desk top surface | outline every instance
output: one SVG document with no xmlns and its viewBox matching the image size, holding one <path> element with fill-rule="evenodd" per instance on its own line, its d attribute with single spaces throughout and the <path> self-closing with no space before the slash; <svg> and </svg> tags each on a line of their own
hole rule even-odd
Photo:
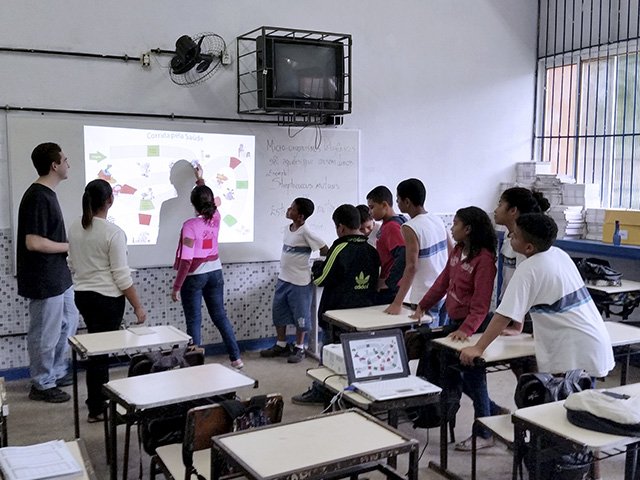
<svg viewBox="0 0 640 480">
<path fill-rule="evenodd" d="M 523 334 L 514 336 L 499 336 L 491 343 L 482 356 L 487 363 L 493 363 L 511 360 L 512 359 L 535 355 L 535 342 L 533 336 L 529 334 Z M 640 328 L 613 321 L 608 321 L 604 324 L 610 336 L 611 342 L 613 347 L 640 343 Z M 438 344 L 459 351 L 466 347 L 475 345 L 482 334 L 474 334 L 468 338 L 468 341 L 460 342 L 453 341 L 449 336 L 432 340 Z"/>
<path fill-rule="evenodd" d="M 527 423 L 540 427 L 550 432 L 561 436 L 580 445 L 586 446 L 595 449 L 607 449 L 626 445 L 640 441 L 640 438 L 608 434 L 586 429 L 573 425 L 568 421 L 563 401 L 554 402 L 516 410 L 512 416 L 516 419 L 523 420 Z M 606 390 L 633 395 L 640 395 L 640 383 L 637 383 L 608 389 Z"/>
<path fill-rule="evenodd" d="M 344 459 L 365 456 L 369 453 L 393 448 L 415 442 L 389 427 L 355 410 L 348 410 L 304 420 L 214 437 L 213 442 L 234 458 L 241 461 L 256 478 L 267 478 L 293 471 L 303 472 L 310 467 L 323 464 L 330 465 Z"/>
<path fill-rule="evenodd" d="M 66 442 L 66 444 L 75 460 L 76 460 L 83 470 L 83 474 L 81 477 L 77 477 L 77 480 L 92 480 L 97 478 L 96 474 L 90 461 L 83 442 L 80 438 L 76 440 Z"/>
<path fill-rule="evenodd" d="M 596 290 L 608 294 L 628 293 L 629 292 L 640 291 L 640 282 L 629 280 L 621 279 L 621 286 L 604 286 L 586 285 L 588 290 Z"/>
<path fill-rule="evenodd" d="M 408 317 L 414 312 L 406 307 L 402 307 L 402 311 L 397 315 L 391 315 L 383 312 L 389 305 L 379 305 L 375 306 L 347 309 L 335 310 L 331 310 L 324 313 L 324 317 L 331 323 L 343 326 L 351 330 L 362 331 L 379 330 L 402 327 L 407 327 L 418 324 L 417 320 Z M 431 319 L 429 315 L 424 315 L 422 322 L 425 323 L 427 319 Z"/>
<path fill-rule="evenodd" d="M 513 336 L 499 336 L 491 343 L 482 356 L 487 363 L 506 361 L 517 358 L 535 355 L 535 343 L 532 335 L 528 334 L 521 334 Z M 465 341 L 454 341 L 448 336 L 432 340 L 435 343 L 444 346 L 459 352 L 464 348 L 475 345 L 480 338 L 482 334 L 474 334 Z"/>
<path fill-rule="evenodd" d="M 247 376 L 223 365 L 213 363 L 199 366 L 184 368 L 113 380 L 104 385 L 104 391 L 111 398 L 121 404 L 139 409 L 145 409 L 234 392 L 239 388 L 253 386 L 255 381 Z"/>
<path fill-rule="evenodd" d="M 166 325 L 167 326 L 151 326 L 141 330 L 145 332 L 154 332 L 142 334 L 136 333 L 135 327 L 128 329 L 97 333 L 75 335 L 69 338 L 69 343 L 74 350 L 84 356 L 89 356 L 107 354 L 127 354 L 141 352 L 170 347 L 176 345 L 187 345 L 192 337 L 174 327 Z"/>
</svg>

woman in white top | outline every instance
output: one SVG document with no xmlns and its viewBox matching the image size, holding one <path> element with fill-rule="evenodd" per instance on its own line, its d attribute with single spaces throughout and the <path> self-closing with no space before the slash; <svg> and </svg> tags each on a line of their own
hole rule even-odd
<svg viewBox="0 0 640 480">
<path fill-rule="evenodd" d="M 69 251 L 68 262 L 72 273 L 75 293 L 75 302 L 83 318 L 89 333 L 103 332 L 117 330 L 122 323 L 126 298 L 133 307 L 138 323 L 145 322 L 146 315 L 134 287 L 127 261 L 126 237 L 124 231 L 114 224 L 107 221 L 107 214 L 114 201 L 112 189 L 108 182 L 98 179 L 87 183 L 82 199 L 83 216 L 73 223 L 69 231 Z M 108 355 L 89 357 L 86 371 L 88 418 L 89 423 L 102 421 L 105 399 L 102 393 L 102 384 L 109 382 Z"/>
</svg>

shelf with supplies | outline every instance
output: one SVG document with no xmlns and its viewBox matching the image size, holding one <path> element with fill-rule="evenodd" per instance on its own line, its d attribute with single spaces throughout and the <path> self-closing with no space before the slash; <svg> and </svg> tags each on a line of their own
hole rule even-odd
<svg viewBox="0 0 640 480">
<path fill-rule="evenodd" d="M 577 253 L 583 255 L 602 256 L 619 258 L 633 260 L 640 260 L 640 246 L 622 245 L 617 246 L 610 243 L 606 243 L 598 241 L 589 240 L 557 239 L 554 245 L 568 252 L 572 256 Z"/>
</svg>

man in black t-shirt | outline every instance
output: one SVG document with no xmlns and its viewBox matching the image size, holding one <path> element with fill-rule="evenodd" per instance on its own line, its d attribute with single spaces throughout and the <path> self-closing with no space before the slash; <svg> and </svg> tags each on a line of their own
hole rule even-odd
<svg viewBox="0 0 640 480">
<path fill-rule="evenodd" d="M 74 300 L 71 275 L 66 260 L 68 246 L 63 216 L 54 190 L 60 182 L 67 178 L 69 167 L 67 158 L 56 143 L 42 143 L 33 150 L 31 157 L 39 177 L 25 192 L 21 201 L 18 214 L 17 253 L 17 268 L 18 294 L 28 299 L 30 320 L 27 339 L 32 385 L 29 395 L 30 399 L 56 403 L 68 401 L 70 396 L 58 387 L 71 385 L 71 377 L 68 371 L 68 338 L 76 333 L 79 315 Z"/>
</svg>

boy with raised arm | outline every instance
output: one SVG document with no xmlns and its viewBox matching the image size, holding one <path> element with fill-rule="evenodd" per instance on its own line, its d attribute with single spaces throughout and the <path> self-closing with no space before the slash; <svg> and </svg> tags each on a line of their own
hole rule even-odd
<svg viewBox="0 0 640 480">
<path fill-rule="evenodd" d="M 385 312 L 394 315 L 399 314 L 406 295 L 411 290 L 409 302 L 417 305 L 425 294 L 431 287 L 446 265 L 449 252 L 453 247 L 451 239 L 441 219 L 435 215 L 428 213 L 424 207 L 424 203 L 426 199 L 426 189 L 422 181 L 415 178 L 411 178 L 398 183 L 396 201 L 400 211 L 411 216 L 409 220 L 401 226 L 401 231 L 405 245 L 405 266 L 396 296 Z M 444 299 L 439 302 L 428 312 L 433 320 L 436 327 L 439 323 L 440 311 L 444 303 Z"/>
<path fill-rule="evenodd" d="M 310 254 L 315 250 L 319 250 L 321 255 L 326 255 L 328 248 L 324 241 L 310 230 L 304 222 L 314 213 L 314 204 L 309 198 L 296 198 L 286 212 L 286 218 L 293 221 L 285 230 L 280 264 L 281 268 L 278 278 L 272 306 L 273 322 L 276 328 L 277 340 L 273 346 L 259 353 L 264 358 L 287 357 L 288 363 L 299 363 L 305 356 L 304 345 L 306 332 L 310 329 L 310 319 L 313 288 L 309 263 Z M 286 340 L 286 327 L 289 324 L 295 325 L 296 331 L 295 345 L 288 344 Z"/>
<path fill-rule="evenodd" d="M 530 312 L 535 338 L 535 350 L 539 371 L 561 373 L 574 369 L 584 369 L 593 377 L 604 377 L 614 366 L 611 342 L 602 318 L 588 292 L 573 261 L 564 251 L 552 245 L 557 236 L 557 227 L 552 218 L 540 213 L 521 214 L 516 221 L 516 226 L 510 235 L 511 246 L 515 252 L 523 254 L 526 258 L 518 266 L 489 325 L 475 346 L 464 348 L 459 356 L 463 364 L 471 365 L 474 358 L 481 356 L 486 349 L 511 321 L 522 322 L 526 313 Z"/>
</svg>

